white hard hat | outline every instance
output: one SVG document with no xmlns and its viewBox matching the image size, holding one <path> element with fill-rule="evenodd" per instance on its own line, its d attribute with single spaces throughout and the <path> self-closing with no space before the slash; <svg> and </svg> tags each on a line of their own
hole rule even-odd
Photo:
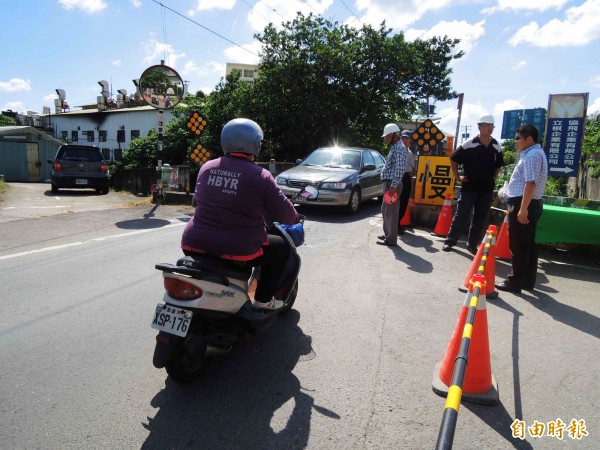
<svg viewBox="0 0 600 450">
<path fill-rule="evenodd" d="M 393 123 L 388 123 L 384 128 L 382 136 L 383 137 L 387 136 L 389 134 L 397 132 L 400 132 L 400 130 L 397 124 Z"/>
<path fill-rule="evenodd" d="M 481 116 L 477 122 L 479 124 L 495 124 L 494 118 L 492 115 L 488 114 Z"/>
</svg>

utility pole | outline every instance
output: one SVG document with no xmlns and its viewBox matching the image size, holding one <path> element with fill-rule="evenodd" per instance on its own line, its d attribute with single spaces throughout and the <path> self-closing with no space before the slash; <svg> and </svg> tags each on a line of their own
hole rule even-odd
<svg viewBox="0 0 600 450">
<path fill-rule="evenodd" d="M 461 136 L 461 143 L 463 143 L 466 138 L 467 140 L 470 136 L 470 132 L 471 126 L 469 125 L 465 125 L 461 128 L 465 129 Z"/>
</svg>

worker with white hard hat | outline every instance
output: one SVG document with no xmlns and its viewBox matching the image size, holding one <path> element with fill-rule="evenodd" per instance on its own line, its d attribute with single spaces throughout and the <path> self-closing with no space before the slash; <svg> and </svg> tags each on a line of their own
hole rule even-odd
<svg viewBox="0 0 600 450">
<path fill-rule="evenodd" d="M 503 158 L 500 145 L 497 140 L 492 137 L 495 122 L 493 115 L 485 114 L 480 117 L 477 123 L 479 131 L 478 135 L 460 145 L 450 157 L 451 167 L 455 177 L 461 183 L 460 195 L 449 232 L 442 249 L 444 251 L 450 251 L 457 243 L 461 233 L 470 215 L 472 214 L 467 240 L 467 250 L 473 254 L 477 254 L 477 247 L 483 238 L 485 222 L 492 203 L 496 178 L 503 164 Z M 459 173 L 459 166 L 463 168 Z"/>
<path fill-rule="evenodd" d="M 381 173 L 381 179 L 383 184 L 384 196 L 384 200 L 382 203 L 383 231 L 383 235 L 379 236 L 376 244 L 390 246 L 397 246 L 400 202 L 398 200 L 403 188 L 402 178 L 404 174 L 408 169 L 410 152 L 404 147 L 400 137 L 400 129 L 396 123 L 388 123 L 384 128 L 382 136 L 386 144 L 391 147 L 384 167 Z"/>
</svg>

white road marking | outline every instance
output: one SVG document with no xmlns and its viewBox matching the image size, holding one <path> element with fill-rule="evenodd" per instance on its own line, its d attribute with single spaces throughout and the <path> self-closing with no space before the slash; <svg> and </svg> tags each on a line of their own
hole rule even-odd
<svg viewBox="0 0 600 450">
<path fill-rule="evenodd" d="M 39 253 L 63 249 L 98 242 L 141 234 L 164 229 L 186 225 L 186 222 L 176 221 L 171 221 L 170 224 L 163 227 L 138 230 L 102 237 L 92 239 L 85 241 L 76 242 L 60 245 L 47 247 L 39 249 L 27 251 L 19 253 L 2 256 L 0 256 L 0 261 L 29 255 Z"/>
</svg>

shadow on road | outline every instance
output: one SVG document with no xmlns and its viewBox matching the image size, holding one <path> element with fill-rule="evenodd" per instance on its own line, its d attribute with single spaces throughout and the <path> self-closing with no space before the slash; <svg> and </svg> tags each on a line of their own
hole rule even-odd
<svg viewBox="0 0 600 450">
<path fill-rule="evenodd" d="M 118 222 L 114 223 L 116 227 L 124 229 L 149 229 L 160 228 L 171 224 L 172 222 L 170 220 L 160 219 L 154 218 L 155 212 L 159 208 L 160 204 L 155 204 L 148 212 L 144 214 L 142 218 L 136 219 L 131 219 Z M 184 218 L 178 219 L 183 222 L 189 221 L 188 217 Z"/>
<path fill-rule="evenodd" d="M 101 196 L 93 189 L 90 188 L 86 189 L 70 189 L 66 190 L 61 188 L 57 194 L 53 194 L 51 190 L 46 190 L 43 194 L 44 196 L 53 197 L 59 196 L 64 197 L 94 197 Z"/>
<path fill-rule="evenodd" d="M 237 448 L 254 449 L 277 448 L 306 448 L 309 439 L 311 418 L 313 410 L 335 420 L 340 418 L 338 414 L 324 407 L 315 405 L 313 398 L 307 390 L 303 389 L 293 371 L 298 362 L 309 361 L 316 357 L 311 345 L 312 340 L 298 326 L 300 315 L 293 309 L 288 315 L 273 323 L 253 338 L 247 338 L 228 355 L 215 358 L 202 379 L 188 386 L 179 386 L 167 378 L 164 389 L 152 399 L 151 405 L 158 410 L 155 416 L 142 424 L 150 433 L 142 449 L 169 448 Z"/>
<path fill-rule="evenodd" d="M 356 222 L 376 215 L 381 212 L 381 204 L 375 200 L 369 200 L 362 203 L 356 214 L 349 214 L 343 207 L 333 206 L 324 206 L 302 205 L 297 207 L 298 212 L 306 216 L 308 220 L 315 222 L 328 223 L 347 223 Z"/>
</svg>

